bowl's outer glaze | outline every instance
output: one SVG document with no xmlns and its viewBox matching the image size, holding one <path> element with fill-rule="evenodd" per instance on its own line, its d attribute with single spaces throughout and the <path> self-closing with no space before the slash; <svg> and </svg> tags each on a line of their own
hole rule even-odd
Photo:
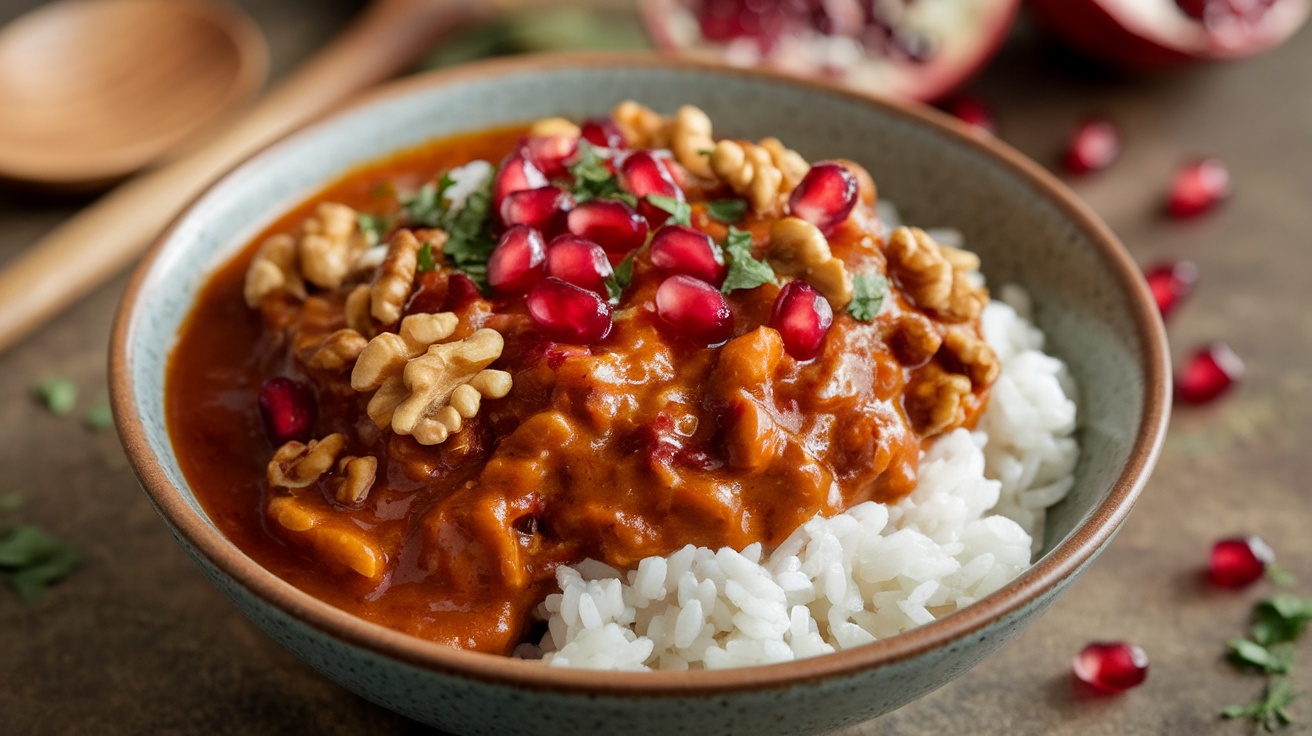
<svg viewBox="0 0 1312 736">
<path fill-rule="evenodd" d="M 860 721 L 895 708 L 955 678 L 1019 632 L 1087 567 L 1123 521 L 1157 457 L 1170 405 L 1164 335 L 1155 309 L 1134 265 L 1111 234 L 1053 178 L 1010 149 L 932 113 L 796 80 L 637 57 L 575 55 L 494 62 L 403 81 L 258 155 L 224 178 L 176 221 L 138 271 L 120 312 L 111 359 L 114 405 L 121 437 L 153 503 L 210 579 L 264 630 L 325 674 L 366 697 L 422 721 L 461 733 L 574 733 L 615 728 L 637 733 L 810 733 Z M 775 135 L 810 159 L 849 157 L 870 168 L 882 197 L 897 203 L 907 223 L 959 228 L 982 259 L 990 284 L 1018 283 L 1030 291 L 1050 350 L 1066 360 L 1081 388 L 1081 455 L 1074 491 L 1050 515 L 1044 556 L 1017 581 L 968 609 L 901 636 L 813 660 L 726 672 L 625 673 L 549 670 L 537 664 L 447 649 L 363 622 L 311 598 L 259 568 L 219 534 L 200 507 L 176 463 L 163 417 L 165 365 L 181 324 L 208 275 L 279 214 L 354 166 L 437 137 L 556 114 L 578 118 L 605 113 L 628 97 L 667 112 L 686 102 L 705 108 L 720 134 L 749 139 Z"/>
</svg>

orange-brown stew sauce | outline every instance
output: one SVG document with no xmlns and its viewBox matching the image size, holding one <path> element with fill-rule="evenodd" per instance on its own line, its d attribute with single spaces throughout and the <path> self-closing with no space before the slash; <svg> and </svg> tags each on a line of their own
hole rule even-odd
<svg viewBox="0 0 1312 736">
<path fill-rule="evenodd" d="M 592 557 L 623 569 L 648 555 L 669 553 L 689 543 L 713 547 L 776 544 L 815 513 L 832 514 L 865 500 L 895 501 L 912 490 L 921 442 L 903 408 L 902 394 L 923 365 L 902 365 L 887 346 L 893 321 L 912 306 L 892 287 L 887 307 L 872 324 L 838 313 L 818 358 L 800 363 L 781 351 L 764 327 L 779 287 L 771 284 L 731 294 L 736 337 L 720 348 L 705 348 L 665 334 L 651 304 L 661 277 L 640 253 L 610 336 L 589 347 L 545 341 L 527 316 L 522 297 L 449 303 L 447 267 L 420 275 L 405 312 L 453 311 L 461 318 L 457 338 L 485 326 L 503 334 L 506 348 L 492 367 L 512 373 L 514 384 L 506 398 L 484 401 L 481 411 L 447 441 L 433 447 L 373 426 L 347 377 L 317 374 L 302 365 L 296 345 L 343 326 L 344 289 L 250 309 L 242 298 L 245 271 L 261 241 L 275 233 L 294 234 L 319 201 L 339 202 L 372 214 L 395 210 L 397 191 L 412 191 L 442 171 L 478 158 L 498 162 L 524 131 L 509 128 L 445 139 L 352 172 L 278 220 L 209 281 L 184 327 L 170 363 L 166 393 L 167 421 L 184 473 L 218 527 L 260 565 L 312 595 L 372 622 L 457 647 L 506 653 L 527 636 L 532 610 L 554 587 L 554 567 Z M 313 388 L 319 405 L 314 437 L 342 431 L 352 454 L 378 457 L 377 478 L 364 503 L 341 505 L 324 484 L 297 498 L 379 553 L 385 572 L 367 578 L 269 519 L 265 469 L 275 451 L 262 425 L 256 397 L 262 380 L 289 375 Z M 866 233 L 850 226 L 832 239 L 832 250 L 854 269 L 883 269 L 883 257 Z M 695 206 L 694 223 L 720 241 L 727 230 Z M 741 225 L 761 242 L 770 224 L 750 218 Z M 971 424 L 985 401 L 978 390 L 962 413 Z"/>
</svg>

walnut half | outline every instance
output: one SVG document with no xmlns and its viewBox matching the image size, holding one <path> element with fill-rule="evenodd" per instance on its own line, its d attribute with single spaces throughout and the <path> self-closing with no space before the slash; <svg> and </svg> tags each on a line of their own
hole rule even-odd
<svg viewBox="0 0 1312 736">
<path fill-rule="evenodd" d="M 890 272 L 909 299 L 918 307 L 934 312 L 945 321 L 957 323 L 971 321 L 978 317 L 988 300 L 987 290 L 971 282 L 970 272 L 978 267 L 978 259 L 965 251 L 943 248 L 920 228 L 899 227 L 890 234 L 885 247 Z"/>
<path fill-rule="evenodd" d="M 832 255 L 827 239 L 814 224 L 795 217 L 786 217 L 775 222 L 771 228 L 767 257 L 779 274 L 804 278 L 824 296 L 835 310 L 841 310 L 851 301 L 853 294 L 852 280 L 842 260 Z"/>
</svg>

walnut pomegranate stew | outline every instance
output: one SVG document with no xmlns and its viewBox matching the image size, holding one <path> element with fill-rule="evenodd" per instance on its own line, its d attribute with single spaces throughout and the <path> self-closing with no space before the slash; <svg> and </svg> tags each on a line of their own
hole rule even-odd
<svg viewBox="0 0 1312 736">
<path fill-rule="evenodd" d="M 957 609 L 995 590 L 1029 564 L 1046 509 L 1069 490 L 1075 459 L 1073 390 L 1059 361 L 1042 353 L 1042 335 L 1027 322 L 1023 293 L 990 301 L 973 254 L 898 223 L 864 167 L 843 159 L 809 163 L 779 141 L 717 138 L 705 113 L 687 105 L 668 117 L 629 101 L 610 115 L 578 124 L 559 118 L 441 140 L 352 172 L 271 225 L 206 285 L 170 359 L 166 396 L 169 427 L 185 474 L 216 525 L 254 560 L 301 589 L 362 618 L 453 647 L 546 659 L 553 664 L 634 669 L 733 666 L 815 655 L 888 636 Z"/>
</svg>

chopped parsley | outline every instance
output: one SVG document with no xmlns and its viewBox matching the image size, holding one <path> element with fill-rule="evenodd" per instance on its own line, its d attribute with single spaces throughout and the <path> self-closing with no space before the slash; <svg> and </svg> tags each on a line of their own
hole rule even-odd
<svg viewBox="0 0 1312 736">
<path fill-rule="evenodd" d="M 442 229 L 449 236 L 441 252 L 449 262 L 480 285 L 485 281 L 487 260 L 496 244 L 490 230 L 491 189 L 495 176 L 491 176 L 476 190 L 469 194 L 461 208 L 453 208 L 444 195 L 455 182 L 447 171 L 442 176 L 437 184 L 427 183 L 412 195 L 402 198 L 401 203 L 408 220 L 422 226 Z M 421 272 L 435 270 L 436 258 L 430 246 L 425 244 L 419 252 L 419 268 Z"/>
<path fill-rule="evenodd" d="M 691 205 L 684 201 L 669 196 L 650 194 L 645 197 L 647 202 L 670 215 L 665 224 L 674 224 L 686 226 L 691 226 Z"/>
<path fill-rule="evenodd" d="M 42 381 L 33 388 L 37 397 L 51 413 L 61 417 L 70 415 L 76 404 L 78 393 L 78 387 L 71 379 L 60 377 L 53 377 Z"/>
<path fill-rule="evenodd" d="M 369 246 L 376 245 L 382 241 L 383 237 L 391 228 L 392 223 L 390 217 L 381 215 L 374 215 L 360 212 L 357 216 L 357 224 L 358 228 L 365 238 Z"/>
<path fill-rule="evenodd" d="M 853 278 L 853 297 L 848 306 L 848 312 L 856 319 L 863 322 L 869 322 L 874 320 L 882 308 L 887 290 L 887 279 L 880 274 L 866 273 L 858 273 Z"/>
<path fill-rule="evenodd" d="M 1288 594 L 1279 594 L 1260 601 L 1256 606 L 1248 638 L 1232 638 L 1227 643 L 1230 661 L 1237 667 L 1261 672 L 1268 677 L 1266 689 L 1258 701 L 1248 705 L 1230 705 L 1220 711 L 1223 718 L 1249 718 L 1268 732 L 1293 723 L 1287 707 L 1302 695 L 1287 677 L 1295 663 L 1295 642 L 1303 634 L 1312 618 L 1312 599 Z"/>
<path fill-rule="evenodd" d="M 742 220 L 747 210 L 748 204 L 746 200 L 736 198 L 713 201 L 706 203 L 706 212 L 708 216 L 720 222 L 732 225 L 737 224 Z"/>
<path fill-rule="evenodd" d="M 1242 638 L 1233 638 L 1226 642 L 1231 651 L 1230 661 L 1237 666 L 1254 668 L 1270 674 L 1288 674 L 1292 668 L 1295 651 L 1288 643 L 1267 646 Z"/>
<path fill-rule="evenodd" d="M 1234 705 L 1224 708 L 1220 714 L 1225 718 L 1249 718 L 1269 733 L 1294 722 L 1287 711 L 1288 706 L 1302 695 L 1292 684 L 1288 678 L 1278 677 L 1270 680 L 1262 697 L 1258 702 L 1244 706 Z"/>
<path fill-rule="evenodd" d="M 420 248 L 417 254 L 417 272 L 422 273 L 430 272 L 436 270 L 436 264 L 431 243 L 425 242 Z"/>
<path fill-rule="evenodd" d="M 606 160 L 597 153 L 595 146 L 585 140 L 580 140 L 574 162 L 567 167 L 572 179 L 572 185 L 565 187 L 570 190 L 576 202 L 580 203 L 595 199 L 616 199 L 624 201 L 631 206 L 636 206 L 636 200 L 633 195 L 621 190 L 618 179 L 606 164 Z"/>
<path fill-rule="evenodd" d="M 635 251 L 630 253 L 618 264 L 614 268 L 612 275 L 605 280 L 609 298 L 613 302 L 618 302 L 624 290 L 628 287 L 632 280 Z"/>
<path fill-rule="evenodd" d="M 77 550 L 50 535 L 35 525 L 23 524 L 0 527 L 0 577 L 23 601 L 34 602 L 39 600 L 48 586 L 65 578 L 79 566 L 82 556 Z M 16 510 L 22 503 L 22 497 L 14 494 L 0 498 L 0 512 Z"/>
<path fill-rule="evenodd" d="M 85 411 L 82 418 L 84 426 L 93 431 L 105 430 L 113 425 L 113 415 L 107 397 L 102 396 L 98 401 Z"/>
<path fill-rule="evenodd" d="M 750 233 L 731 227 L 722 247 L 728 258 L 728 272 L 720 290 L 725 294 L 741 289 L 751 289 L 774 281 L 775 273 L 769 264 L 752 256 L 753 239 Z"/>
</svg>

